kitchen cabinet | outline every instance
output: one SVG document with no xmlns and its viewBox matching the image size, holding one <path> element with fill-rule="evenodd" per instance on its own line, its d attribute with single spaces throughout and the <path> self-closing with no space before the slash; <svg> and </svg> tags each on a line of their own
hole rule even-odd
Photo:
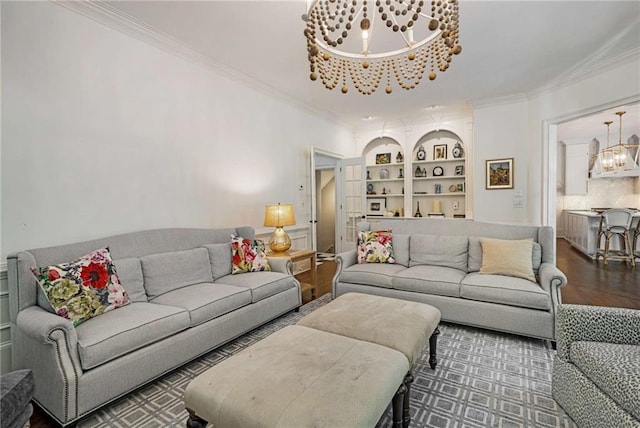
<svg viewBox="0 0 640 428">
<path fill-rule="evenodd" d="M 575 144 L 566 145 L 565 158 L 565 195 L 586 195 L 588 183 L 588 163 L 589 152 L 588 143 L 577 143 Z"/>
</svg>

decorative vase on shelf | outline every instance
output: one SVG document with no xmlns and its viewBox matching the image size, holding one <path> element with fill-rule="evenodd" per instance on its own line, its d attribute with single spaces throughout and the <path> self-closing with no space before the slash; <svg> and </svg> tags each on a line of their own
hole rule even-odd
<svg viewBox="0 0 640 428">
<path fill-rule="evenodd" d="M 417 178 L 421 177 L 422 171 L 420 167 L 418 166 L 417 166 L 415 171 L 414 176 Z"/>
<path fill-rule="evenodd" d="M 399 171 L 398 179 L 404 178 L 403 172 L 403 168 L 400 168 Z"/>
<path fill-rule="evenodd" d="M 396 156 L 396 163 L 402 163 L 403 161 L 403 156 L 401 152 L 399 151 Z"/>
<path fill-rule="evenodd" d="M 379 175 L 380 179 L 388 179 L 389 177 L 389 170 L 385 168 L 381 170 L 380 171 Z"/>
<path fill-rule="evenodd" d="M 417 202 L 417 209 L 415 214 L 414 217 L 422 217 L 422 215 L 420 211 L 419 202 Z"/>
<path fill-rule="evenodd" d="M 422 161 L 426 159 L 426 152 L 423 146 L 424 145 L 420 145 L 416 154 L 416 155 L 418 161 Z"/>
<path fill-rule="evenodd" d="M 367 180 L 371 180 L 370 172 L 371 171 L 367 170 L 367 174 L 366 178 Z"/>
</svg>

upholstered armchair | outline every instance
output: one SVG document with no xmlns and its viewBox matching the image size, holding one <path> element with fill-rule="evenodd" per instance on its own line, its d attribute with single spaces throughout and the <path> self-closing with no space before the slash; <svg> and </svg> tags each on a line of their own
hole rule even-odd
<svg viewBox="0 0 640 428">
<path fill-rule="evenodd" d="M 554 362 L 552 384 L 552 393 L 555 400 L 572 418 L 581 428 L 622 427 L 640 427 L 640 310 L 574 305 L 559 305 L 556 321 L 557 354 Z"/>
<path fill-rule="evenodd" d="M 4 428 L 18 428 L 27 426 L 31 415 L 33 411 L 33 406 L 31 403 L 34 391 L 34 380 L 31 370 L 17 370 L 0 376 L 0 425 Z"/>
</svg>

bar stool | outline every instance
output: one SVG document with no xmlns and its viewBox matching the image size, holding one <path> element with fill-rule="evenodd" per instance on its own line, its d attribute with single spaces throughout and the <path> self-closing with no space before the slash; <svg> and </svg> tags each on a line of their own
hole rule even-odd
<svg viewBox="0 0 640 428">
<path fill-rule="evenodd" d="M 611 209 L 602 213 L 599 225 L 598 234 L 598 249 L 596 253 L 595 260 L 597 261 L 600 255 L 603 259 L 605 267 L 610 259 L 621 260 L 630 262 L 631 266 L 635 266 L 634 248 L 632 244 L 631 234 L 634 233 L 631 229 L 631 224 L 633 220 L 634 211 L 627 209 Z M 621 250 L 617 251 L 610 251 L 610 241 L 613 236 L 618 236 L 622 239 Z M 601 247 L 601 243 L 604 236 L 604 248 Z"/>
</svg>

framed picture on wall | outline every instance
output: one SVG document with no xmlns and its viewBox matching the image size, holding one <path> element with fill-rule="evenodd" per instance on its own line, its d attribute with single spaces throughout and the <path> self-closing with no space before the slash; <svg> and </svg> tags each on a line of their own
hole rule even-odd
<svg viewBox="0 0 640 428">
<path fill-rule="evenodd" d="M 447 159 L 447 145 L 445 144 L 440 144 L 438 145 L 434 145 L 433 150 L 433 158 L 434 160 L 443 159 Z"/>
<path fill-rule="evenodd" d="M 486 160 L 486 189 L 492 190 L 497 189 L 512 189 L 514 186 L 513 178 L 514 168 L 514 158 L 507 158 L 503 159 Z"/>
<path fill-rule="evenodd" d="M 379 153 L 381 154 L 376 154 L 375 164 L 387 164 L 391 163 L 391 153 Z"/>
<path fill-rule="evenodd" d="M 383 216 L 386 210 L 386 198 L 367 198 L 367 216 Z"/>
</svg>

